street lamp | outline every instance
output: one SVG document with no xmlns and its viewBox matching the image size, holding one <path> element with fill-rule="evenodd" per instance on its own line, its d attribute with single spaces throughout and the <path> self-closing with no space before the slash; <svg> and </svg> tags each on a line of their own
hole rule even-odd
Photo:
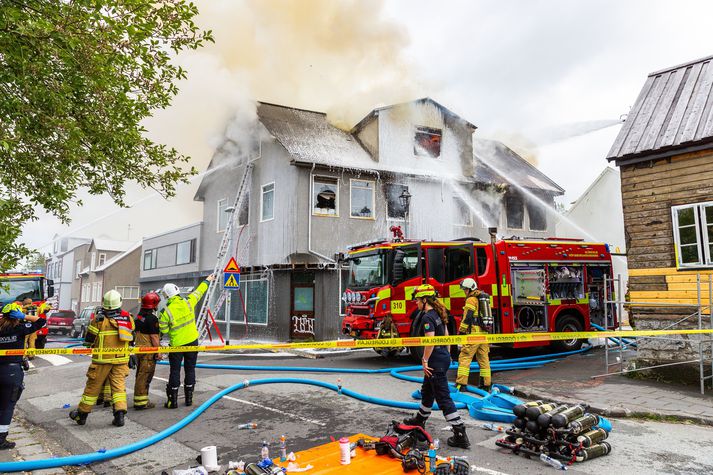
<svg viewBox="0 0 713 475">
<path fill-rule="evenodd" d="M 405 218 L 404 232 L 404 236 L 407 237 L 408 233 L 408 222 L 410 202 L 412 195 L 409 193 L 407 188 L 404 188 L 401 194 L 398 198 L 404 210 Z"/>
</svg>

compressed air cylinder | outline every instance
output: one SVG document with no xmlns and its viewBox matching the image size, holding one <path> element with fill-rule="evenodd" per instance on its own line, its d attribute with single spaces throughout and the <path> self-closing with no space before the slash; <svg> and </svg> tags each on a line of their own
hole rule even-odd
<svg viewBox="0 0 713 475">
<path fill-rule="evenodd" d="M 527 421 L 526 426 L 526 430 L 531 433 L 534 434 L 538 434 L 540 431 L 540 427 L 537 423 L 536 421 Z"/>
<path fill-rule="evenodd" d="M 599 416 L 592 414 L 587 414 L 575 420 L 568 425 L 568 429 L 573 435 L 577 435 L 586 432 L 599 423 Z"/>
<path fill-rule="evenodd" d="M 552 417 L 553 416 L 566 410 L 569 406 L 563 405 L 557 407 L 552 410 L 538 416 L 537 419 L 537 423 L 540 428 L 545 428 L 550 425 Z"/>
<path fill-rule="evenodd" d="M 575 459 L 578 462 L 582 462 L 587 460 L 591 460 L 595 458 L 609 454 L 611 451 L 611 445 L 607 442 L 603 442 L 577 451 Z"/>
<path fill-rule="evenodd" d="M 567 426 L 571 422 L 580 417 L 584 414 L 585 410 L 584 406 L 580 405 L 575 405 L 564 411 L 560 413 L 553 416 L 551 423 L 553 427 L 558 428 L 562 428 Z"/>
<path fill-rule="evenodd" d="M 577 441 L 581 443 L 585 447 L 590 447 L 603 441 L 608 438 L 608 433 L 603 429 L 594 429 L 583 434 L 577 437 Z"/>
<path fill-rule="evenodd" d="M 537 421 L 538 416 L 554 409 L 558 406 L 556 403 L 548 403 L 537 406 L 527 408 L 525 416 L 528 420 Z"/>
<path fill-rule="evenodd" d="M 513 426 L 519 429 L 524 429 L 526 425 L 526 421 L 524 418 L 518 417 L 516 418 L 515 418 L 513 422 Z"/>
<path fill-rule="evenodd" d="M 513 411 L 514 415 L 519 418 L 524 418 L 527 408 L 532 407 L 538 406 L 543 404 L 543 401 L 537 400 L 514 406 Z"/>
</svg>

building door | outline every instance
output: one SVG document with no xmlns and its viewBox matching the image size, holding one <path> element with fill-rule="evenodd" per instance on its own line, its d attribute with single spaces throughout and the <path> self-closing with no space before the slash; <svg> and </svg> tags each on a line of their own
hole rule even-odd
<svg viewBox="0 0 713 475">
<path fill-rule="evenodd" d="M 291 278 L 291 302 L 290 325 L 290 340 L 315 339 L 314 324 L 315 317 L 314 304 L 314 272 L 293 272 Z"/>
</svg>

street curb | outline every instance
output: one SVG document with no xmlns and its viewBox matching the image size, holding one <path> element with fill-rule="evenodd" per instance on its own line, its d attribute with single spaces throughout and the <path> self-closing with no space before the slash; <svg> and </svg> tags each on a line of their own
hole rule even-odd
<svg viewBox="0 0 713 475">
<path fill-rule="evenodd" d="M 689 415 L 660 411 L 646 411 L 634 410 L 624 407 L 608 407 L 604 408 L 589 404 L 583 401 L 578 401 L 589 406 L 589 412 L 607 417 L 624 418 L 666 419 L 678 422 L 686 422 L 709 426 L 713 426 L 713 418 Z M 554 402 L 560 404 L 572 404 L 578 402 L 573 400 L 562 400 L 547 394 L 535 392 L 532 389 L 526 388 L 514 389 L 514 394 L 519 397 L 532 400 L 542 400 Z"/>
</svg>

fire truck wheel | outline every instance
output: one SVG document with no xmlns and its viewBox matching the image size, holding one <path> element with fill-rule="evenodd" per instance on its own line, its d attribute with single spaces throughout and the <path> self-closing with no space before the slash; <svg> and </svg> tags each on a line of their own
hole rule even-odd
<svg viewBox="0 0 713 475">
<path fill-rule="evenodd" d="M 583 330 L 582 326 L 578 318 L 572 315 L 562 315 L 557 319 L 556 328 L 556 332 L 579 332 Z M 584 341 L 580 339 L 573 339 L 571 340 L 560 340 L 553 342 L 553 346 L 556 350 L 565 352 L 566 351 L 572 351 L 580 349 Z"/>
</svg>

